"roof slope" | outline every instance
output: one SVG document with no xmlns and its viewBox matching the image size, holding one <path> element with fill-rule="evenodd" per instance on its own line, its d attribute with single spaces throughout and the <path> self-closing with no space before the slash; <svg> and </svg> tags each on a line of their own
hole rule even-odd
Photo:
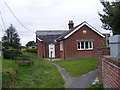
<svg viewBox="0 0 120 90">
<path fill-rule="evenodd" d="M 57 43 L 54 41 L 60 41 L 66 39 L 73 34 L 78 30 L 85 25 L 89 27 L 91 30 L 95 32 L 102 37 L 105 37 L 103 34 L 90 25 L 85 21 L 83 22 L 72 29 L 70 30 L 55 30 L 57 31 L 53 30 L 52 31 L 50 30 L 46 30 L 42 31 L 44 30 L 40 31 L 36 31 L 36 36 L 39 40 L 44 42 L 45 43 Z"/>
<path fill-rule="evenodd" d="M 56 40 L 57 38 L 58 40 L 58 36 L 59 37 L 65 32 L 67 31 L 63 30 L 59 30 L 53 31 L 47 30 L 49 31 L 36 31 L 36 37 L 40 40 L 44 42 L 42 43 L 57 43 L 55 42 Z"/>
<path fill-rule="evenodd" d="M 81 27 L 85 25 L 92 29 L 92 30 L 102 37 L 106 37 L 105 36 L 93 27 L 90 25 L 85 21 L 83 22 L 72 29 L 66 32 L 60 36 L 57 40 L 58 41 L 65 39 L 66 39 L 70 36 L 75 32 L 81 28 Z"/>
</svg>

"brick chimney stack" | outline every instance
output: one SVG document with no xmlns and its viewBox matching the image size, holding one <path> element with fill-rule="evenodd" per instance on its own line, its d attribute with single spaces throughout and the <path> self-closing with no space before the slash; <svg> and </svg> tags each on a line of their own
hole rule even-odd
<svg viewBox="0 0 120 90">
<path fill-rule="evenodd" d="M 69 25 L 69 30 L 73 29 L 74 25 L 73 21 L 71 20 L 69 20 L 68 27 Z"/>
</svg>

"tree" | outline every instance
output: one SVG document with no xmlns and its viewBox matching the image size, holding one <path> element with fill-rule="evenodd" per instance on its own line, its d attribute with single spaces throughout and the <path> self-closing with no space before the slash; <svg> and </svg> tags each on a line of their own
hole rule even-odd
<svg viewBox="0 0 120 90">
<path fill-rule="evenodd" d="M 29 41 L 26 45 L 26 47 L 33 46 L 36 44 L 34 41 Z"/>
<path fill-rule="evenodd" d="M 20 48 L 21 43 L 20 45 L 20 39 L 18 34 L 16 30 L 13 26 L 12 23 L 11 25 L 5 32 L 4 36 L 2 38 L 2 42 L 4 43 L 2 43 L 5 48 L 8 47 L 15 48 L 16 49 Z"/>
<path fill-rule="evenodd" d="M 98 13 L 99 14 L 101 18 L 100 19 L 103 24 L 102 27 L 103 28 L 107 30 L 112 30 L 113 32 L 113 34 L 120 34 L 120 18 L 119 20 L 120 16 L 120 1 L 118 2 L 110 2 L 112 3 L 108 2 L 101 2 L 104 7 L 103 12 L 106 14 L 102 14 Z"/>
</svg>

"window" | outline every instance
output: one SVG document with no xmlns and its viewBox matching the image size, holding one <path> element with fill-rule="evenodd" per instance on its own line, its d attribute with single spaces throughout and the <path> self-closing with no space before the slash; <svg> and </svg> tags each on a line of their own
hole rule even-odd
<svg viewBox="0 0 120 90">
<path fill-rule="evenodd" d="M 88 46 L 89 42 L 85 42 L 85 48 L 88 49 L 90 47 Z"/>
<path fill-rule="evenodd" d="M 63 49 L 63 43 L 64 42 L 60 41 L 60 51 L 64 50 Z"/>
<path fill-rule="evenodd" d="M 83 49 L 84 49 L 84 42 L 80 42 L 80 48 Z"/>
<path fill-rule="evenodd" d="M 77 41 L 77 50 L 92 50 L 93 48 L 93 41 L 88 41 L 90 40 L 86 41 L 87 40 L 83 41 Z"/>
</svg>

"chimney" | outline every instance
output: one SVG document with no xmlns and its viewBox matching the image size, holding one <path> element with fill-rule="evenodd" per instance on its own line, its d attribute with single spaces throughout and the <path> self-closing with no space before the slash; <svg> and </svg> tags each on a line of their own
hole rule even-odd
<svg viewBox="0 0 120 90">
<path fill-rule="evenodd" d="M 73 29 L 74 25 L 73 21 L 71 20 L 69 20 L 68 27 L 69 25 L 69 30 Z"/>
</svg>

